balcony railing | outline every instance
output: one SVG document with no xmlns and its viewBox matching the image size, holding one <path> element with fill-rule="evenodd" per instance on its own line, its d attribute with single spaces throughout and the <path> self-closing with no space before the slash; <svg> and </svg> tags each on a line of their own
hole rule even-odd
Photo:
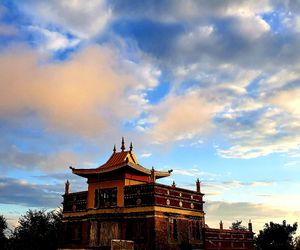
<svg viewBox="0 0 300 250">
<path fill-rule="evenodd" d="M 197 211 L 203 211 L 203 199 L 202 201 L 203 194 L 193 191 L 160 184 L 156 183 L 147 183 L 147 184 L 127 186 L 124 187 L 124 207 L 154 206 L 161 206 L 175 208 L 192 210 Z M 82 191 L 84 192 L 71 193 L 63 195 L 64 199 L 63 204 L 63 212 L 72 212 L 87 211 L 87 191 Z M 101 209 L 100 205 L 97 209 Z"/>
<path fill-rule="evenodd" d="M 155 183 L 156 184 L 150 184 L 136 185 L 128 186 L 124 187 L 124 207 L 139 206 L 144 206 L 155 205 L 192 210 L 203 211 L 203 202 L 202 198 L 203 194 L 193 191 Z"/>
</svg>

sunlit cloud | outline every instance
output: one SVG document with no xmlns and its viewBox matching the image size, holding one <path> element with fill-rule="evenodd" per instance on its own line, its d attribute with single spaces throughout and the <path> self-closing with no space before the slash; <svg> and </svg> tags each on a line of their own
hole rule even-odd
<svg viewBox="0 0 300 250">
<path fill-rule="evenodd" d="M 243 220 L 243 225 L 247 227 L 250 218 L 253 224 L 253 228 L 255 232 L 263 228 L 264 224 L 271 221 L 276 222 L 281 222 L 286 219 L 289 223 L 293 223 L 298 220 L 297 216 L 299 216 L 299 211 L 294 209 L 288 216 L 285 210 L 274 206 L 248 202 L 235 202 L 211 201 L 205 203 L 206 211 L 206 222 L 210 227 L 219 228 L 219 221 L 222 220 L 225 228 L 229 228 L 234 221 L 239 220 Z"/>
<path fill-rule="evenodd" d="M 133 105 L 127 102 L 125 92 L 130 88 L 134 89 L 135 82 L 134 75 L 125 72 L 126 66 L 119 63 L 117 57 L 111 49 L 99 46 L 84 50 L 73 56 L 71 60 L 67 62 L 59 64 L 40 64 L 38 56 L 33 52 L 29 50 L 21 51 L 12 54 L 8 53 L 3 54 L 0 60 L 2 77 L 1 86 L 1 103 L 0 114 L 3 119 L 18 118 L 22 119 L 28 112 L 42 120 L 48 131 L 70 133 L 74 133 L 85 136 L 94 136 L 106 130 L 114 120 L 129 119 L 139 114 L 140 111 L 136 110 Z M 18 89 L 17 93 L 14 89 Z M 10 98 L 14 95 L 14 99 Z"/>
<path fill-rule="evenodd" d="M 180 96 L 170 95 L 165 101 L 161 103 L 153 110 L 158 122 L 154 124 L 151 133 L 158 143 L 161 143 L 171 141 L 178 141 L 186 139 L 191 139 L 197 136 L 208 133 L 212 126 L 212 118 L 218 107 L 217 105 L 209 102 L 198 93 L 187 93 L 186 95 Z M 197 111 L 195 113 L 195 107 L 197 107 Z"/>
</svg>

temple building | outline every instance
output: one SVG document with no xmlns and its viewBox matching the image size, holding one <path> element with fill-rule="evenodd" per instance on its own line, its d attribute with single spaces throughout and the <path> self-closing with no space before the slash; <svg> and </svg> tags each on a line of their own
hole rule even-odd
<svg viewBox="0 0 300 250">
<path fill-rule="evenodd" d="M 153 168 L 149 169 L 140 165 L 134 153 L 132 143 L 127 151 L 122 137 L 121 151 L 117 152 L 115 147 L 107 162 L 97 168 L 89 169 L 77 169 L 70 167 L 73 174 L 86 178 L 88 186 L 87 191 L 70 193 L 70 182 L 66 182 L 63 204 L 63 218 L 64 228 L 62 249 L 112 249 L 116 241 L 124 246 L 115 249 L 171 249 L 253 249 L 253 230 L 244 232 L 228 230 L 224 232 L 220 229 L 212 229 L 205 227 L 203 204 L 203 194 L 200 189 L 200 183 L 199 178 L 195 184 L 195 191 L 179 188 L 174 183 L 170 186 L 157 183 L 156 180 L 171 175 L 172 171 L 158 171 Z M 233 248 L 225 248 L 229 245 Z M 124 247 L 127 243 L 128 247 Z"/>
</svg>

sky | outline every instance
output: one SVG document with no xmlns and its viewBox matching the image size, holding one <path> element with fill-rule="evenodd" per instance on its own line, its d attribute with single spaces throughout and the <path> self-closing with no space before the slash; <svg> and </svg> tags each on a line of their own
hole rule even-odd
<svg viewBox="0 0 300 250">
<path fill-rule="evenodd" d="M 118 148 L 124 135 L 127 148 L 132 140 L 135 152 L 141 165 L 159 170 L 174 169 L 173 174 L 159 182 L 170 185 L 174 180 L 177 186 L 194 190 L 197 177 L 201 180 L 201 190 L 205 195 L 206 225 L 217 228 L 221 219 L 227 229 L 233 221 L 242 220 L 245 226 L 251 218 L 256 233 L 269 221 L 282 222 L 285 218 L 289 224 L 300 221 L 300 1 L 183 0 L 138 1 L 118 0 L 109 1 L 101 0 L 0 0 L 0 213 L 6 217 L 11 227 L 16 226 L 19 217 L 29 209 L 54 209 L 61 205 L 65 181 L 70 179 L 71 191 L 87 190 L 86 180 L 71 174 L 69 166 L 77 168 L 95 168 L 104 163 L 111 154 L 115 143 Z"/>
</svg>

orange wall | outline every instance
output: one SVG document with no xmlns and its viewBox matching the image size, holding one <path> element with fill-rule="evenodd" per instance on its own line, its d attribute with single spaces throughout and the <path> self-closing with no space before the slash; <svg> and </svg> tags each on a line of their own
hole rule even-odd
<svg viewBox="0 0 300 250">
<path fill-rule="evenodd" d="M 134 185 L 146 184 L 145 183 L 144 181 L 140 181 L 128 179 L 125 179 L 125 186 Z"/>
</svg>

